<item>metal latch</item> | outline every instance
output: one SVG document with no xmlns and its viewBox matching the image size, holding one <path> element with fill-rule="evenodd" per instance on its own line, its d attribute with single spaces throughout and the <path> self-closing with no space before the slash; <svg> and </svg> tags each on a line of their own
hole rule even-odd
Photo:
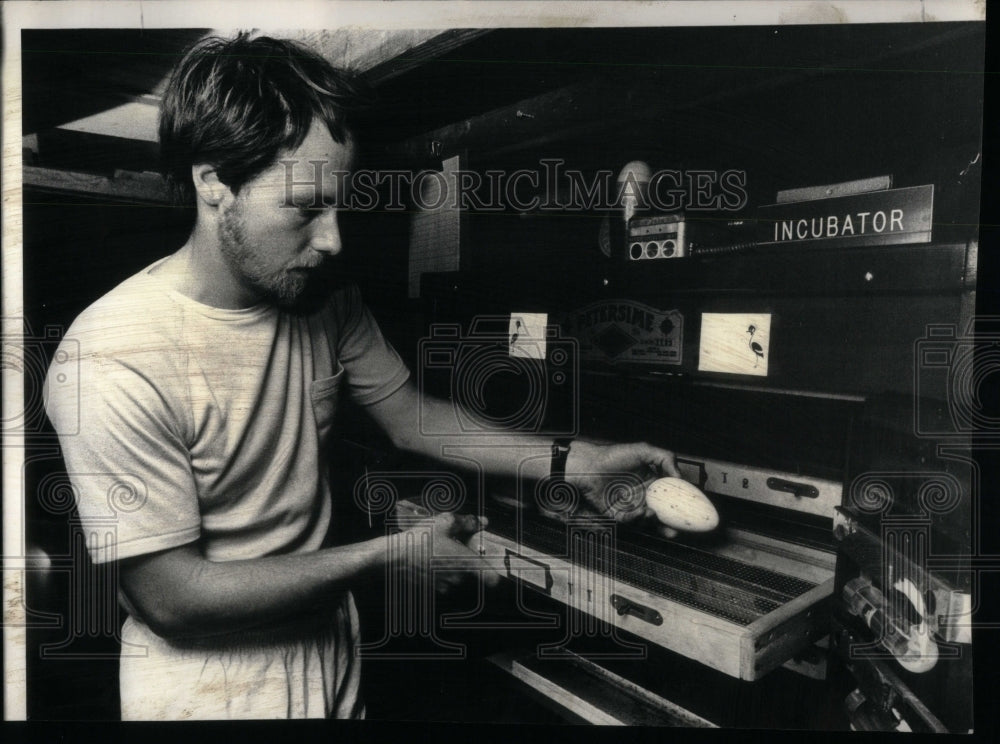
<svg viewBox="0 0 1000 744">
<path fill-rule="evenodd" d="M 631 615 L 656 626 L 662 625 L 663 621 L 662 615 L 654 609 L 640 604 L 616 594 L 612 594 L 610 598 L 610 602 L 617 612 L 619 616 Z"/>
</svg>

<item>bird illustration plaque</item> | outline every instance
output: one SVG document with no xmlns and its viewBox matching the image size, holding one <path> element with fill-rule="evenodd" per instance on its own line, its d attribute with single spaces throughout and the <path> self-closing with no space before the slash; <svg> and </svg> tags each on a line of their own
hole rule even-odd
<svg viewBox="0 0 1000 744">
<path fill-rule="evenodd" d="M 545 359 L 546 353 L 546 330 L 549 316 L 545 313 L 512 313 L 509 326 L 509 356 L 525 358 Z"/>
<path fill-rule="evenodd" d="M 761 376 L 767 376 L 770 341 L 771 314 L 767 313 L 703 313 L 701 321 L 698 370 L 702 371 Z"/>
</svg>

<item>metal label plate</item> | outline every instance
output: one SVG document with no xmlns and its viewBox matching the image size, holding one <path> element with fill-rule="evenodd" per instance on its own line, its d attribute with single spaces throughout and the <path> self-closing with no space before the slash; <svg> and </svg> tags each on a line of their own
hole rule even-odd
<svg viewBox="0 0 1000 744">
<path fill-rule="evenodd" d="M 662 310 L 631 300 L 611 300 L 592 303 L 569 314 L 564 331 L 578 340 L 581 360 L 621 363 L 679 366 L 682 362 L 683 316 L 678 310 Z"/>
<path fill-rule="evenodd" d="M 931 241 L 933 210 L 933 185 L 920 186 L 808 201 L 792 202 L 761 207 L 757 213 L 759 244 L 769 246 L 790 245 L 822 247 L 911 243 L 925 243 Z"/>
</svg>

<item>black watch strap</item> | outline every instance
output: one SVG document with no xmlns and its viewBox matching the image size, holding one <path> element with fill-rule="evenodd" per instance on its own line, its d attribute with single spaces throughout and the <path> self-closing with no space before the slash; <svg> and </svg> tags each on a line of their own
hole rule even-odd
<svg viewBox="0 0 1000 744">
<path fill-rule="evenodd" d="M 559 479 L 563 479 L 565 475 L 567 461 L 571 446 L 571 440 L 567 439 L 558 439 L 553 442 L 551 449 L 551 455 L 550 478 Z"/>
</svg>

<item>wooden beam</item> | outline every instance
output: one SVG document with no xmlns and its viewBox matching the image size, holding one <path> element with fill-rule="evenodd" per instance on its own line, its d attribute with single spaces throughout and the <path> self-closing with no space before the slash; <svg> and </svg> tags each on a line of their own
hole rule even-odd
<svg viewBox="0 0 1000 744">
<path fill-rule="evenodd" d="M 295 33 L 291 38 L 315 50 L 333 65 L 359 71 L 373 84 L 380 84 L 417 66 L 449 52 L 489 32 L 489 29 L 452 29 L 446 30 L 420 29 L 387 30 L 371 29 L 337 29 Z"/>
<path fill-rule="evenodd" d="M 112 177 L 95 174 L 69 171 L 25 165 L 23 169 L 23 188 L 33 188 L 48 191 L 96 196 L 111 197 L 118 200 L 163 203 L 170 203 L 168 188 L 164 178 L 158 174 L 145 172 L 116 171 Z"/>
<path fill-rule="evenodd" d="M 136 100 L 132 100 L 111 108 L 62 124 L 58 128 L 68 131 L 80 132 L 124 139 L 156 143 L 158 138 L 159 100 L 149 96 Z"/>
<path fill-rule="evenodd" d="M 733 76 L 678 97 L 666 86 L 674 73 L 671 66 L 651 64 L 642 70 L 622 69 L 532 97 L 397 143 L 385 152 L 409 161 L 426 159 L 429 154 L 446 157 L 466 149 L 476 162 L 536 149 L 551 142 L 579 139 L 623 132 L 627 126 L 685 112 L 697 112 L 715 107 L 722 102 L 739 100 L 798 84 L 804 84 L 813 77 L 831 74 L 849 74 L 852 69 L 879 69 L 889 66 L 894 59 L 969 35 L 970 29 L 962 27 L 858 59 L 854 51 L 841 51 L 821 65 L 757 72 L 733 62 L 719 66 L 718 70 L 732 70 Z M 682 66 L 676 74 L 686 74 Z"/>
<path fill-rule="evenodd" d="M 489 29 L 456 29 L 442 32 L 436 36 L 399 53 L 395 56 L 373 65 L 366 70 L 363 76 L 374 85 L 382 84 L 419 66 L 435 59 L 489 33 Z"/>
<path fill-rule="evenodd" d="M 560 712 L 571 716 L 573 721 L 581 720 L 586 723 L 597 725 L 627 725 L 626 721 L 620 719 L 583 699 L 572 691 L 565 688 L 528 668 L 510 655 L 499 653 L 488 658 L 490 662 L 526 685 L 537 693 L 543 702 L 546 702 Z"/>
<path fill-rule="evenodd" d="M 611 84 L 601 78 L 560 88 L 481 115 L 445 126 L 394 145 L 390 149 L 390 154 L 401 156 L 408 160 L 426 159 L 430 153 L 442 158 L 466 150 L 478 157 L 501 149 L 530 147 L 575 127 L 605 126 L 609 100 L 616 100 L 616 105 L 631 97 L 631 91 L 618 90 L 616 99 L 609 98 L 614 91 Z"/>
<path fill-rule="evenodd" d="M 519 651 L 502 651 L 487 657 L 487 661 L 521 682 L 534 692 L 538 700 L 559 713 L 594 724 L 640 726 L 680 726 L 692 728 L 717 728 L 716 724 L 645 688 L 633 681 L 609 670 L 591 660 L 569 651 L 550 660 L 541 659 L 534 653 Z"/>
</svg>

